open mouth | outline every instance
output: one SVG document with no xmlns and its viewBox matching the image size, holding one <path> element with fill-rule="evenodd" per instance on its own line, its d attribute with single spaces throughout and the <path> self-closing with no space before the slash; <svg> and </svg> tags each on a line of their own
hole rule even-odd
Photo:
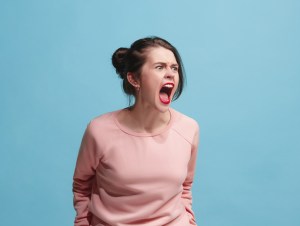
<svg viewBox="0 0 300 226">
<path fill-rule="evenodd" d="M 162 103 L 167 104 L 169 104 L 171 102 L 171 98 L 170 98 L 172 91 L 174 87 L 174 84 L 172 83 L 168 83 L 164 84 L 160 90 L 159 96 Z"/>
</svg>

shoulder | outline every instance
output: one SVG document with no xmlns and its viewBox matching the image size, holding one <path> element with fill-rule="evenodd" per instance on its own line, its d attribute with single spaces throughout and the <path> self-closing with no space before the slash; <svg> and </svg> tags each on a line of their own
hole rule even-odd
<svg viewBox="0 0 300 226">
<path fill-rule="evenodd" d="M 94 118 L 88 123 L 86 131 L 90 134 L 97 134 L 101 133 L 106 132 L 110 129 L 116 128 L 115 127 L 115 117 L 119 110 L 115 111 L 103 114 L 98 116 Z"/>
<path fill-rule="evenodd" d="M 174 117 L 174 122 L 175 124 L 183 129 L 187 129 L 198 130 L 199 128 L 198 122 L 194 119 L 188 116 L 173 109 L 171 109 L 172 113 Z"/>
<path fill-rule="evenodd" d="M 188 142 L 192 143 L 196 135 L 197 136 L 199 132 L 199 126 L 198 122 L 194 119 L 173 109 L 171 109 L 174 119 L 173 125 L 172 128 L 175 131 L 187 140 Z"/>
</svg>

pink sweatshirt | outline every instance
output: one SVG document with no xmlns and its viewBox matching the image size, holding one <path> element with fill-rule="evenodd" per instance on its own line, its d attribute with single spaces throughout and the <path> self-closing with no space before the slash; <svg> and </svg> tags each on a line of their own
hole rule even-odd
<svg viewBox="0 0 300 226">
<path fill-rule="evenodd" d="M 192 205 L 191 187 L 194 175 L 199 135 L 198 124 L 192 119 L 170 108 L 171 119 L 167 127 L 161 131 L 154 134 L 148 133 L 137 133 L 119 124 L 116 118 L 119 111 L 112 112 L 98 117 L 91 121 L 85 132 L 78 156 L 73 182 L 74 206 L 77 213 L 74 226 L 125 226 L 129 225 L 142 226 L 160 226 L 164 225 L 177 226 L 185 226 L 196 225 Z"/>
</svg>

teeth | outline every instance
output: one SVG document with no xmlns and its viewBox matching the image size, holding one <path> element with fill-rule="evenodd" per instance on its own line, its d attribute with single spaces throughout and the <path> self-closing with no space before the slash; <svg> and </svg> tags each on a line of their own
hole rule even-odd
<svg viewBox="0 0 300 226">
<path fill-rule="evenodd" d="M 165 84 L 163 87 L 169 88 L 173 88 L 173 84 Z"/>
</svg>

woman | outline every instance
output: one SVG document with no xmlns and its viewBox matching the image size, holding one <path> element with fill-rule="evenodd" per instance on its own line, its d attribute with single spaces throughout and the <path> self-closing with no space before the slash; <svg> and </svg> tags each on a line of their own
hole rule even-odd
<svg viewBox="0 0 300 226">
<path fill-rule="evenodd" d="M 183 67 L 179 53 L 170 43 L 163 39 L 156 37 L 139 39 L 128 48 L 120 48 L 112 55 L 112 62 L 117 72 L 123 80 L 123 88 L 126 94 L 135 98 L 134 105 L 124 109 L 102 115 L 91 121 L 85 132 L 78 156 L 73 182 L 74 206 L 76 210 L 75 226 L 114 226 L 137 225 L 160 226 L 164 225 L 177 226 L 185 226 L 196 225 L 191 203 L 192 203 L 191 188 L 194 175 L 199 131 L 197 123 L 192 119 L 170 108 L 171 100 L 178 98 L 183 90 L 184 80 Z"/>
</svg>

